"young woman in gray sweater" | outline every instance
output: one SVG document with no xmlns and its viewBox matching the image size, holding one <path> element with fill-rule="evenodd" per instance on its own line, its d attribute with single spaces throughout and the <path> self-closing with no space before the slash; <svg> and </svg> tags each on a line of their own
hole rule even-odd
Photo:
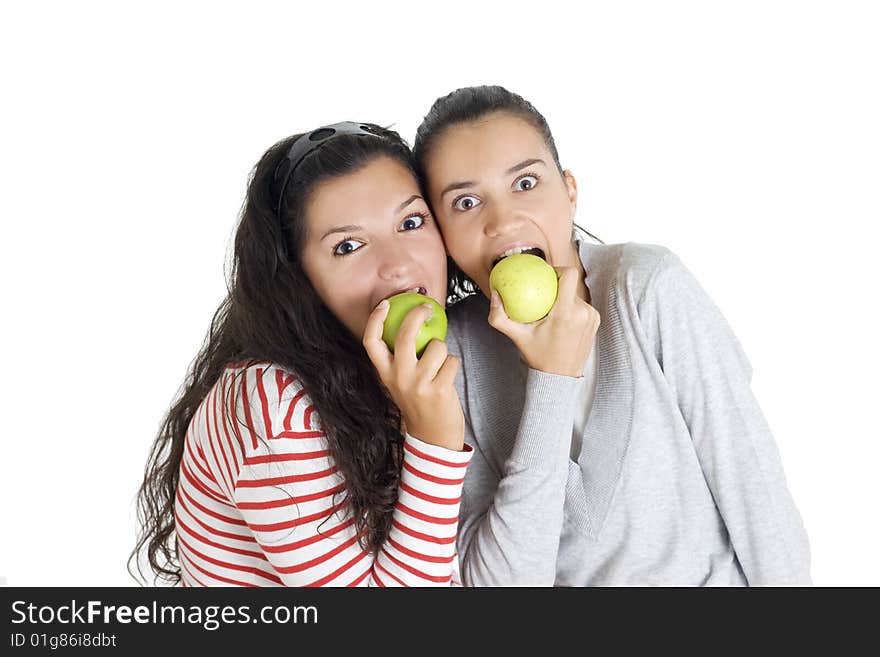
<svg viewBox="0 0 880 657">
<path fill-rule="evenodd" d="M 458 547 L 465 585 L 808 585 L 810 553 L 805 528 L 787 487 L 779 453 L 750 386 L 751 367 L 726 319 L 678 258 L 665 247 L 637 244 L 598 245 L 582 238 L 574 225 L 577 188 L 572 172 L 562 169 L 548 124 L 530 103 L 500 87 L 462 88 L 436 101 L 416 134 L 415 151 L 424 187 L 452 259 L 450 292 L 464 298 L 449 307 L 449 350 L 463 361 L 457 385 L 466 417 L 465 439 L 475 450 L 464 484 Z M 512 321 L 489 283 L 489 271 L 501 257 L 523 251 L 539 255 L 556 268 L 560 280 L 557 302 L 547 317 L 528 325 Z"/>
</svg>

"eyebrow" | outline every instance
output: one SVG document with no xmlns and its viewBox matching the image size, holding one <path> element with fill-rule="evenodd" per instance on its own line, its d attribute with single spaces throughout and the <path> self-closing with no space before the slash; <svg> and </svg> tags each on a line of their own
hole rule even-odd
<svg viewBox="0 0 880 657">
<path fill-rule="evenodd" d="M 349 233 L 362 230 L 362 226 L 356 225 L 345 225 L 330 228 L 319 240 L 322 241 L 329 236 L 336 233 Z M 414 194 L 399 205 L 395 211 L 395 214 L 398 214 L 415 201 L 422 198 L 419 194 Z"/>
<path fill-rule="evenodd" d="M 358 225 L 345 225 L 331 228 L 320 238 L 322 242 L 326 237 L 327 237 L 335 233 L 348 233 L 360 230 L 362 230 L 362 227 Z"/>
<path fill-rule="evenodd" d="M 396 210 L 395 214 L 402 212 L 405 208 L 416 200 L 423 198 L 419 194 L 414 194 L 398 206 L 397 210 Z"/>
<path fill-rule="evenodd" d="M 510 175 L 520 170 L 530 166 L 534 164 L 539 163 L 545 166 L 547 165 L 542 159 L 538 158 L 531 158 L 523 161 L 519 163 L 508 169 L 505 173 L 506 175 Z"/>
<path fill-rule="evenodd" d="M 459 189 L 468 188 L 474 186 L 474 181 L 463 181 L 459 182 L 453 183 L 444 188 L 440 195 L 440 199 L 448 193 Z"/>
<path fill-rule="evenodd" d="M 546 166 L 546 164 L 541 158 L 529 158 L 511 167 L 505 171 L 505 175 L 510 175 L 525 168 L 538 163 Z M 440 198 L 441 198 L 449 192 L 474 186 L 475 185 L 474 181 L 463 181 L 450 184 L 441 191 Z"/>
</svg>

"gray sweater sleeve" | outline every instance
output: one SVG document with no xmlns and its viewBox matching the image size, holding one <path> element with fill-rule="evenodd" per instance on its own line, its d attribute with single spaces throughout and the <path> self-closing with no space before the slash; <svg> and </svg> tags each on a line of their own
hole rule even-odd
<svg viewBox="0 0 880 657">
<path fill-rule="evenodd" d="M 810 550 L 804 526 L 787 487 L 780 456 L 757 401 L 750 388 L 751 368 L 739 343 L 720 311 L 677 257 L 670 252 L 658 265 L 649 281 L 639 304 L 639 315 L 690 432 L 703 473 L 725 524 L 740 564 L 750 585 L 810 585 Z"/>
<path fill-rule="evenodd" d="M 466 422 L 465 441 L 475 447 L 464 485 L 458 543 L 462 581 L 467 586 L 553 586 L 556 575 L 556 562 L 562 525 L 571 437 L 577 388 L 570 377 L 529 370 L 523 411 L 510 456 L 499 473 L 474 437 L 470 422 Z M 480 391 L 472 391 L 472 398 L 479 404 Z"/>
</svg>

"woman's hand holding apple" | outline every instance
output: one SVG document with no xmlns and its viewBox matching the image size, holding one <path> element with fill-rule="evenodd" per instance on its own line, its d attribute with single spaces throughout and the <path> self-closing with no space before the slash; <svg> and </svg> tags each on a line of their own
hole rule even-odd
<svg viewBox="0 0 880 657">
<path fill-rule="evenodd" d="M 582 376 L 585 363 L 592 348 L 600 322 L 599 312 L 577 296 L 578 270 L 574 267 L 557 267 L 559 282 L 556 302 L 547 316 L 533 323 L 523 324 L 509 318 L 497 291 L 491 290 L 492 302 L 488 319 L 489 324 L 512 340 L 530 368 L 546 372 L 575 377 Z"/>
<path fill-rule="evenodd" d="M 454 382 L 460 363 L 457 357 L 448 354 L 445 342 L 435 339 L 429 342 L 419 359 L 416 355 L 416 336 L 433 311 L 430 306 L 420 305 L 409 311 L 400 326 L 393 354 L 382 338 L 384 321 L 389 309 L 389 301 L 383 300 L 369 316 L 363 338 L 363 344 L 381 379 L 401 413 L 408 433 L 419 440 L 453 450 L 462 450 L 464 445 L 464 418 Z"/>
</svg>

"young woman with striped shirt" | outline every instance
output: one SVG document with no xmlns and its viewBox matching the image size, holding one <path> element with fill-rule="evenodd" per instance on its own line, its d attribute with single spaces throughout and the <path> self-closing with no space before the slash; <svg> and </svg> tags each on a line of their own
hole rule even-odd
<svg viewBox="0 0 880 657">
<path fill-rule="evenodd" d="M 418 185 L 409 147 L 396 133 L 371 124 L 342 123 L 288 138 L 268 149 L 254 169 L 236 236 L 229 294 L 215 314 L 208 336 L 155 440 L 137 502 L 142 531 L 131 558 L 136 564 L 143 551 L 158 579 L 187 586 L 447 586 L 454 582 L 459 503 L 464 474 L 472 453 L 463 441 L 465 422 L 453 382 L 459 363 L 439 340 L 432 342 L 419 360 L 415 355 L 415 335 L 430 313 L 424 306 L 406 316 L 393 355 L 380 339 L 389 295 L 416 289 L 443 304 L 446 296 L 446 257 L 442 240 Z"/>
</svg>

